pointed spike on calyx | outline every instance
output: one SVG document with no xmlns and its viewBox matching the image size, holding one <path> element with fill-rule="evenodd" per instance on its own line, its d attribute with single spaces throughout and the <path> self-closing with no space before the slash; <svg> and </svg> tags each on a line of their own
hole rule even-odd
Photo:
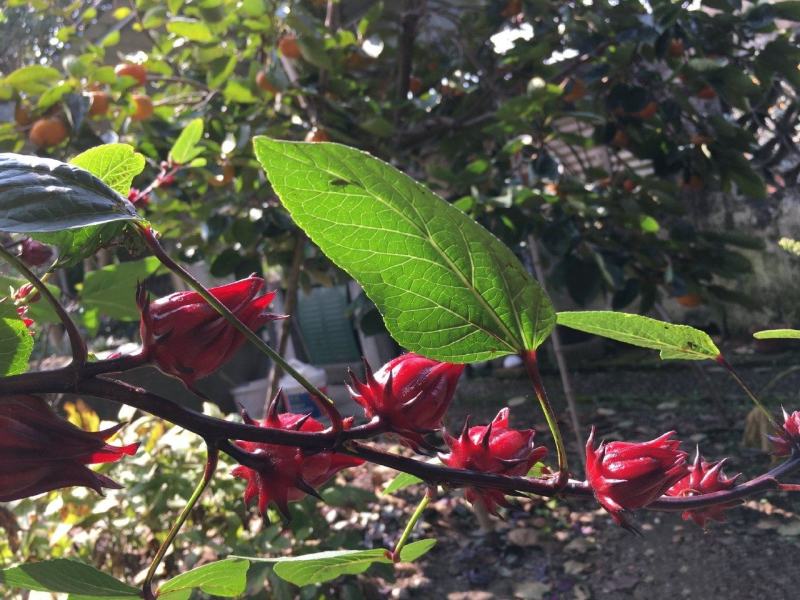
<svg viewBox="0 0 800 600">
<path fill-rule="evenodd" d="M 237 405 L 239 409 L 239 413 L 244 423 L 250 425 L 257 425 L 257 423 L 249 414 L 244 406 L 237 401 Z"/>
<path fill-rule="evenodd" d="M 300 431 L 303 425 L 307 422 L 310 417 L 311 419 L 312 413 L 308 412 L 301 417 L 292 427 L 295 431 Z"/>
<path fill-rule="evenodd" d="M 492 430 L 494 422 L 490 422 L 486 428 L 484 432 L 483 436 L 481 440 L 481 444 L 484 449 L 488 451 L 491 439 Z"/>
<path fill-rule="evenodd" d="M 320 500 L 324 500 L 317 490 L 303 479 L 299 475 L 295 480 L 295 487 L 309 495 L 310 495 Z"/>
<path fill-rule="evenodd" d="M 267 422 L 273 423 L 278 420 L 278 410 L 280 402 L 282 399 L 283 391 L 280 387 L 270 401 L 268 406 L 266 418 Z"/>
<path fill-rule="evenodd" d="M 470 427 L 471 415 L 467 415 L 465 419 L 463 427 L 461 432 L 459 436 L 459 440 L 462 444 L 469 440 L 469 431 Z"/>
</svg>

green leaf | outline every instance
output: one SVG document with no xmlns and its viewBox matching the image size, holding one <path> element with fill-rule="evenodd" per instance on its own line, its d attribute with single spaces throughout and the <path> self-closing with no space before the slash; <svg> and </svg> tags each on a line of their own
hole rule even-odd
<svg viewBox="0 0 800 600">
<path fill-rule="evenodd" d="M 429 538 L 415 541 L 407 544 L 401 549 L 400 556 L 400 560 L 404 562 L 413 562 L 431 550 L 436 544 L 438 540 Z"/>
<path fill-rule="evenodd" d="M 9 298 L 0 302 L 0 376 L 12 375 L 25 372 L 28 367 L 28 361 L 33 348 L 33 338 Z"/>
<path fill-rule="evenodd" d="M 94 147 L 74 157 L 69 163 L 88 171 L 122 196 L 127 196 L 134 178 L 141 173 L 145 165 L 145 159 L 142 154 L 135 152 L 134 148 L 127 144 L 107 144 Z"/>
<path fill-rule="evenodd" d="M 778 18 L 795 21 L 800 21 L 800 1 L 794 0 L 790 0 L 788 1 L 771 3 L 769 6 L 774 15 Z"/>
<path fill-rule="evenodd" d="M 169 154 L 171 160 L 177 164 L 185 164 L 191 161 L 201 153 L 203 149 L 197 146 L 197 142 L 202 138 L 203 132 L 203 120 L 200 118 L 196 118 L 189 123 L 182 131 L 172 147 Z"/>
<path fill-rule="evenodd" d="M 141 260 L 110 265 L 86 274 L 80 296 L 82 307 L 87 311 L 96 310 L 104 316 L 122 321 L 139 321 L 139 313 L 135 300 L 136 283 L 142 281 L 156 272 L 161 264 L 156 257 L 148 257 Z"/>
<path fill-rule="evenodd" d="M 207 594 L 224 597 L 233 597 L 244 593 L 247 582 L 247 574 L 250 564 L 248 560 L 237 558 L 230 558 L 198 567 L 175 577 L 159 587 L 159 600 L 176 600 L 192 590 L 197 589 Z"/>
<path fill-rule="evenodd" d="M 469 217 L 393 167 L 365 153 L 339 144 L 284 142 L 260 136 L 254 139 L 256 155 L 276 191 L 296 222 L 333 262 L 353 276 L 380 310 L 388 330 L 401 346 L 439 360 L 461 362 L 485 360 L 538 347 L 548 336 L 556 320 L 551 303 L 540 286 L 533 280 L 508 247 Z"/>
<path fill-rule="evenodd" d="M 98 178 L 81 168 L 51 159 L 8 153 L 0 153 L 0 231 L 20 233 L 43 232 L 52 232 L 124 220 L 141 220 L 132 204 Z"/>
<path fill-rule="evenodd" d="M 86 564 L 68 559 L 56 559 L 33 563 L 28 563 L 0 571 L 0 583 L 11 588 L 19 588 L 38 591 L 73 594 L 79 597 L 106 598 L 140 598 L 140 591 Z"/>
<path fill-rule="evenodd" d="M 753 333 L 753 337 L 757 339 L 800 339 L 800 330 L 790 329 L 774 329 L 770 330 L 764 330 Z"/>
<path fill-rule="evenodd" d="M 329 581 L 343 575 L 364 573 L 373 563 L 392 564 L 391 560 L 386 556 L 387 550 L 380 548 L 368 550 L 349 550 L 327 551 L 293 557 L 270 559 L 252 558 L 248 559 L 255 562 L 275 562 L 274 572 L 283 579 L 298 586 L 304 586 Z M 401 551 L 400 560 L 407 562 L 414 561 L 429 551 L 436 543 L 436 539 L 423 539 L 406 545 Z"/>
<path fill-rule="evenodd" d="M 194 19 L 174 17 L 166 23 L 166 29 L 170 32 L 183 37 L 191 41 L 203 43 L 212 41 L 214 36 L 209 28 L 204 22 Z"/>
<path fill-rule="evenodd" d="M 639 315 L 609 311 L 578 311 L 574 312 L 558 312 L 557 321 L 559 325 L 641 347 L 659 350 L 662 360 L 674 359 L 695 360 L 715 359 L 721 354 L 711 339 L 705 332 L 686 325 L 677 325 Z"/>
<path fill-rule="evenodd" d="M 423 482 L 423 480 L 411 474 L 401 472 L 388 483 L 380 493 L 383 495 L 393 494 L 412 485 L 418 484 Z"/>
<path fill-rule="evenodd" d="M 58 247 L 58 258 L 56 266 L 61 267 L 67 267 L 77 264 L 87 257 L 92 255 L 99 249 L 107 246 L 125 230 L 125 222 L 116 221 L 110 223 L 67 230 L 58 232 L 42 233 L 34 233 L 33 237 L 42 242 Z"/>
<path fill-rule="evenodd" d="M 2 80 L 4 84 L 9 85 L 20 91 L 30 94 L 40 94 L 46 92 L 51 86 L 51 84 L 61 78 L 61 73 L 57 70 L 51 67 L 39 65 L 31 65 L 16 70 L 12 72 Z"/>
</svg>

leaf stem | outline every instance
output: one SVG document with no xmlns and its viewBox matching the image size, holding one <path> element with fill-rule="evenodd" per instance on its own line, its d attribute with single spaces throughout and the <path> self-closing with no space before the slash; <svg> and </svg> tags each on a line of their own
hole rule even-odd
<svg viewBox="0 0 800 600">
<path fill-rule="evenodd" d="M 569 481 L 569 470 L 566 450 L 558 422 L 548 398 L 539 372 L 535 349 L 519 353 L 526 367 L 527 372 L 555 443 L 559 470 L 556 482 L 556 489 L 563 489 Z"/>
<path fill-rule="evenodd" d="M 149 568 L 143 584 L 143 591 L 145 600 L 154 600 L 156 596 L 152 589 L 152 583 L 157 569 L 163 558 L 203 492 L 212 478 L 218 463 L 219 450 L 215 446 L 207 442 L 208 452 L 207 459 L 202 478 L 198 483 L 177 519 L 170 529 L 166 538 L 159 548 Z"/>
<path fill-rule="evenodd" d="M 715 360 L 719 364 L 726 369 L 733 378 L 740 386 L 754 403 L 763 413 L 767 418 L 772 426 L 780 430 L 780 427 L 772 415 L 755 393 L 740 376 L 734 369 L 732 365 L 726 360 L 722 354 L 719 354 Z"/>
<path fill-rule="evenodd" d="M 144 241 L 159 260 L 206 300 L 206 302 L 262 352 L 279 365 L 285 372 L 289 374 L 304 388 L 311 394 L 322 400 L 319 404 L 325 411 L 331 422 L 331 430 L 338 435 L 343 429 L 342 417 L 332 400 L 297 371 L 277 352 L 268 345 L 253 331 L 244 324 L 223 304 L 218 300 L 198 281 L 168 255 L 157 239 L 154 231 L 148 226 L 137 224 Z"/>
<path fill-rule="evenodd" d="M 401 552 L 416 524 L 422 516 L 423 512 L 435 495 L 435 487 L 429 486 L 426 490 L 425 494 L 421 500 L 407 523 L 405 528 L 394 549 L 390 554 L 392 562 L 399 562 Z"/>
<path fill-rule="evenodd" d="M 86 364 L 88 353 L 86 345 L 75 324 L 64 308 L 39 277 L 34 274 L 24 263 L 24 262 L 4 247 L 0 247 L 0 256 L 18 270 L 36 289 L 52 307 L 58 316 L 66 331 L 69 339 L 72 352 L 72 367 L 80 369 Z"/>
</svg>

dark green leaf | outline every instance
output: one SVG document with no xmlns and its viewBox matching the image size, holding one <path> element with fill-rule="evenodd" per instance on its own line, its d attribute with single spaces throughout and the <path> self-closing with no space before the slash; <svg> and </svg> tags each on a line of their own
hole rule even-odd
<svg viewBox="0 0 800 600">
<path fill-rule="evenodd" d="M 99 179 L 81 168 L 51 159 L 7 153 L 0 153 L 0 231 L 20 233 L 52 232 L 117 221 L 132 220 L 141 220 L 132 204 Z"/>
<path fill-rule="evenodd" d="M 559 325 L 641 347 L 659 350 L 662 359 L 704 360 L 716 358 L 721 354 L 710 337 L 702 331 L 685 325 L 677 325 L 638 315 L 608 311 L 580 311 L 578 312 L 561 312 L 557 314 L 557 321 Z"/>
<path fill-rule="evenodd" d="M 256 154 L 275 189 L 294 219 L 335 263 L 354 277 L 381 311 L 388 330 L 402 346 L 435 359 L 460 362 L 484 360 L 539 347 L 554 326 L 554 311 L 545 293 L 506 246 L 463 213 L 388 164 L 365 153 L 339 144 L 282 142 L 259 136 L 255 138 Z"/>
<path fill-rule="evenodd" d="M 0 572 L 0 582 L 9 588 L 20 588 L 29 590 L 73 594 L 80 597 L 105 598 L 140 598 L 140 591 L 86 564 L 77 561 L 65 559 L 55 559 L 41 562 L 23 564 Z"/>
</svg>

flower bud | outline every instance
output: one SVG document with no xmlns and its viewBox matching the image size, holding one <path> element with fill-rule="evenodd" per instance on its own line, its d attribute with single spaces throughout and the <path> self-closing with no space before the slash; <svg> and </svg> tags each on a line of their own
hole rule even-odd
<svg viewBox="0 0 800 600">
<path fill-rule="evenodd" d="M 128 200 L 136 206 L 147 207 L 150 201 L 150 194 L 133 187 L 131 187 L 128 194 Z"/>
<path fill-rule="evenodd" d="M 102 488 L 117 489 L 121 486 L 107 477 L 91 470 L 84 465 L 117 461 L 125 455 L 134 455 L 139 443 L 119 447 L 109 445 L 104 442 L 119 429 L 121 425 L 100 432 L 87 432 L 60 418 L 43 399 L 35 396 L 17 395 L 0 398 L 0 501 L 5 502 L 28 497 L 56 489 L 75 486 L 87 486 L 102 494 Z"/>
<path fill-rule="evenodd" d="M 449 454 L 440 454 L 440 458 L 444 464 L 453 468 L 465 469 L 487 473 L 515 476 L 525 476 L 534 464 L 541 460 L 547 453 L 547 448 L 534 446 L 534 429 L 520 430 L 509 428 L 509 408 L 503 408 L 489 425 L 469 427 L 467 420 L 459 437 L 455 438 L 445 432 L 444 439 L 450 450 Z M 497 514 L 497 507 L 509 505 L 502 490 L 468 487 L 465 491 L 465 497 L 472 503 L 481 502 L 490 513 Z"/>
<path fill-rule="evenodd" d="M 790 414 L 783 410 L 784 423 L 781 429 L 777 431 L 775 436 L 768 436 L 773 445 L 773 454 L 780 457 L 789 456 L 796 450 L 800 448 L 800 411 L 796 411 Z"/>
<path fill-rule="evenodd" d="M 722 470 L 725 459 L 715 463 L 709 463 L 702 459 L 698 448 L 693 465 L 689 467 L 689 473 L 673 485 L 667 490 L 666 495 L 680 497 L 693 496 L 728 490 L 735 486 L 735 481 L 741 474 L 737 474 L 730 478 L 725 476 Z M 725 522 L 724 511 L 736 504 L 736 502 L 720 504 L 699 509 L 683 511 L 682 516 L 684 520 L 692 520 L 701 527 L 705 527 L 708 520 L 714 520 L 720 522 Z"/>
<path fill-rule="evenodd" d="M 298 447 L 246 441 L 236 441 L 239 447 L 249 452 L 261 464 L 257 468 L 241 465 L 231 470 L 234 476 L 247 481 L 243 500 L 248 504 L 257 497 L 259 511 L 264 514 L 269 503 L 273 502 L 283 517 L 289 519 L 288 502 L 300 500 L 308 494 L 319 497 L 315 488 L 325 483 L 341 470 L 363 464 L 363 460 L 346 455 L 328 451 L 306 452 Z M 307 415 L 291 413 L 277 414 L 277 397 L 272 402 L 266 418 L 261 421 L 254 421 L 243 411 L 244 422 L 262 427 L 307 432 L 319 432 L 325 429 L 322 423 Z M 345 419 L 345 429 L 351 425 L 353 419 Z"/>
<path fill-rule="evenodd" d="M 436 430 L 441 427 L 443 417 L 453 398 L 459 378 L 464 369 L 464 365 L 438 362 L 413 353 L 406 353 L 390 361 L 373 374 L 369 364 L 365 361 L 365 382 L 359 381 L 351 371 L 351 384 L 348 388 L 353 399 L 364 408 L 367 418 L 379 418 L 390 431 L 399 435 L 414 447 L 425 444 L 422 435 Z"/>
<path fill-rule="evenodd" d="M 674 484 L 689 473 L 686 463 L 687 452 L 679 450 L 680 441 L 668 439 L 676 433 L 669 432 L 649 442 L 619 442 L 601 443 L 598 449 L 594 448 L 595 429 L 593 427 L 586 445 L 586 469 L 588 481 L 598 501 L 611 515 L 617 524 L 629 527 L 623 512 L 648 506 Z"/>
<path fill-rule="evenodd" d="M 20 259 L 29 266 L 36 267 L 44 265 L 52 258 L 53 254 L 52 248 L 48 246 L 30 238 L 27 238 L 21 242 L 21 248 Z"/>
<path fill-rule="evenodd" d="M 244 336 L 230 324 L 195 291 L 177 292 L 151 302 L 141 285 L 136 296 L 141 314 L 140 331 L 145 355 L 164 372 L 181 379 L 188 385 L 212 373 L 232 357 L 245 341 Z M 209 289 L 210 293 L 229 309 L 253 332 L 269 321 L 284 317 L 265 312 L 276 292 L 257 295 L 265 283 L 262 278 L 254 276 L 226 285 Z"/>
<path fill-rule="evenodd" d="M 33 334 L 32 328 L 35 323 L 33 319 L 27 317 L 28 305 L 16 306 L 16 311 L 18 315 L 21 319 L 26 327 L 29 329 L 32 336 Z"/>
</svg>

